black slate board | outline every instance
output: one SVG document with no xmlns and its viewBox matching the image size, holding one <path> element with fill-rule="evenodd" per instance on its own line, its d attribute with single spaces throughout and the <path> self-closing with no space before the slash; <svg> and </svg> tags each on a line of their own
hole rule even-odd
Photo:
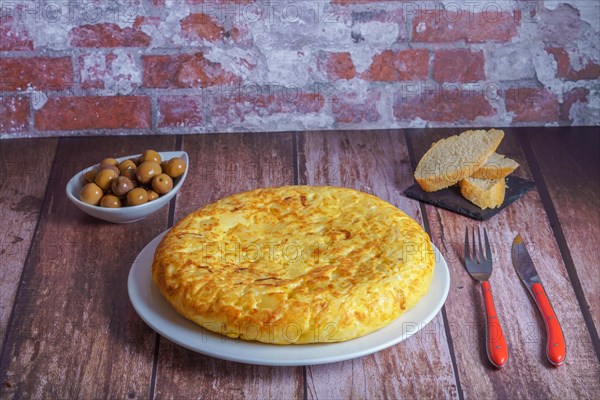
<svg viewBox="0 0 600 400">
<path fill-rule="evenodd" d="M 460 190 L 457 185 L 435 192 L 425 192 L 417 183 L 403 191 L 406 196 L 449 210 L 477 220 L 484 221 L 494 216 L 524 195 L 536 185 L 532 182 L 518 177 L 510 176 L 506 178 L 506 190 L 504 203 L 500 207 L 493 209 L 487 209 L 483 210 L 468 201 L 460 194 Z"/>
</svg>

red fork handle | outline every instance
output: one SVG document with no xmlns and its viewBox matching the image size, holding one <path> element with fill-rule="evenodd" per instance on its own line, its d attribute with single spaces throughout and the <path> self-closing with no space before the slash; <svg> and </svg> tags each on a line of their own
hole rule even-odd
<svg viewBox="0 0 600 400">
<path fill-rule="evenodd" d="M 503 334 L 501 326 L 496 313 L 492 295 L 491 286 L 488 281 L 483 281 L 481 286 L 485 303 L 486 317 L 486 331 L 487 353 L 490 362 L 497 368 L 503 368 L 508 362 L 509 356 L 507 344 Z"/>
<path fill-rule="evenodd" d="M 531 287 L 535 300 L 545 322 L 547 334 L 547 356 L 550 363 L 556 367 L 560 366 L 564 361 L 566 357 L 566 345 L 563 333 L 561 327 L 543 287 L 540 283 L 533 283 Z"/>
</svg>

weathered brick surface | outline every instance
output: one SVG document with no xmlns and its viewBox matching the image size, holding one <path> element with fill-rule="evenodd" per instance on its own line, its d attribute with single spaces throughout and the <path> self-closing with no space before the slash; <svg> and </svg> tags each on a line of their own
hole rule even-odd
<svg viewBox="0 0 600 400">
<path fill-rule="evenodd" d="M 62 130 L 69 131 L 74 130 L 150 128 L 151 120 L 150 99 L 146 97 L 126 96 L 97 96 L 95 97 L 65 97 L 49 99 L 43 107 L 35 113 L 34 118 L 36 128 L 42 131 L 49 130 Z"/>
<path fill-rule="evenodd" d="M 131 28 L 122 28 L 118 25 L 113 23 L 102 23 L 93 25 L 86 25 L 74 28 L 70 33 L 71 43 L 73 47 L 109 48 L 120 47 L 146 47 L 151 43 L 151 38 L 145 33 L 139 30 Z"/>
<path fill-rule="evenodd" d="M 181 22 L 181 28 L 184 37 L 199 40 L 203 39 L 212 42 L 221 39 L 225 32 L 224 28 L 217 23 L 211 16 L 201 13 L 196 14 L 191 14 L 183 19 Z"/>
<path fill-rule="evenodd" d="M 490 103 L 483 94 L 475 91 L 457 90 L 441 90 L 432 92 L 425 92 L 421 95 L 406 97 L 401 93 L 396 94 L 394 101 L 394 116 L 399 120 L 410 120 L 418 117 L 424 120 L 439 122 L 448 122 L 452 121 L 469 122 L 474 120 L 478 117 L 489 117 L 494 114 L 494 110 Z"/>
<path fill-rule="evenodd" d="M 384 82 L 407 81 L 426 79 L 428 72 L 429 55 L 427 50 L 420 49 L 418 50 L 413 50 L 397 51 L 387 50 L 373 57 L 372 63 L 367 71 L 363 74 L 362 78 L 368 81 L 380 81 Z"/>
<path fill-rule="evenodd" d="M 324 71 L 328 79 L 333 80 L 343 79 L 347 80 L 352 79 L 356 76 L 356 70 L 349 52 L 342 52 L 338 53 L 327 53 L 321 56 L 318 62 L 318 67 Z"/>
<path fill-rule="evenodd" d="M 12 97 L 0 97 L 0 132 L 18 132 L 27 131 L 29 128 L 29 122 L 30 102 L 28 98 L 19 96 Z"/>
<path fill-rule="evenodd" d="M 366 123 L 374 123 L 380 121 L 381 115 L 377 108 L 381 95 L 379 92 L 372 92 L 363 97 L 359 96 L 355 93 L 343 93 L 332 98 L 332 112 L 336 122 L 348 124 Z"/>
<path fill-rule="evenodd" d="M 535 88 L 524 88 L 512 88 L 505 91 L 505 97 L 506 107 L 507 111 L 515 114 L 513 121 L 518 122 L 552 122 L 558 120 L 559 112 L 557 97 L 551 92 L 545 89 Z"/>
<path fill-rule="evenodd" d="M 463 82 L 461 83 L 481 81 L 485 79 L 484 66 L 484 56 L 482 51 L 473 52 L 465 49 L 457 49 L 455 50 L 440 50 L 435 52 L 433 64 L 433 78 L 439 82 Z"/>
<path fill-rule="evenodd" d="M 557 77 L 564 78 L 568 80 L 580 80 L 597 79 L 600 75 L 600 64 L 588 59 L 584 61 L 584 65 L 577 69 L 572 65 L 570 56 L 565 48 L 550 47 L 545 50 L 553 56 L 557 63 L 557 69 L 556 73 Z"/>
<path fill-rule="evenodd" d="M 0 60 L 0 88 L 4 91 L 25 91 L 28 87 L 37 90 L 45 90 L 56 91 L 71 88 L 73 81 L 73 74 L 71 62 L 71 58 L 67 57 L 49 58 L 51 57 L 25 57 L 21 58 L 3 57 Z"/>
<path fill-rule="evenodd" d="M 202 96 L 163 96 L 158 99 L 158 127 L 177 127 L 202 126 L 204 121 L 203 100 Z"/>
<path fill-rule="evenodd" d="M 253 92 L 231 92 L 215 93 L 210 95 L 209 106 L 208 110 L 212 123 L 217 125 L 236 124 L 244 123 L 249 119 L 261 118 L 268 122 L 270 116 L 290 115 L 290 119 L 305 114 L 313 114 L 318 113 L 323 109 L 325 101 L 322 95 L 314 93 L 298 93 L 294 91 L 281 91 L 269 93 L 270 88 Z"/>
<path fill-rule="evenodd" d="M 184 54 L 172 56 L 168 55 L 149 55 L 142 58 L 144 71 L 143 80 L 144 87 L 159 88 L 205 88 L 210 86 L 235 84 L 241 81 L 240 77 L 224 69 L 221 64 L 212 62 L 204 57 L 203 53 L 198 53 L 194 54 Z"/>
<path fill-rule="evenodd" d="M 437 126 L 598 125 L 600 110 L 600 20 L 596 1 L 484 1 L 480 2 L 355 0 L 261 2 L 256 0 L 138 0 L 130 1 L 54 2 L 44 9 L 39 2 L 19 0 L 3 4 L 0 20 L 0 136 L 64 134 L 82 130 L 98 133 L 105 129 L 119 129 L 131 134 L 326 129 L 383 129 L 391 127 Z"/>
<path fill-rule="evenodd" d="M 28 32 L 26 25 L 15 20 L 13 16 L 8 15 L 6 16 L 0 16 L 0 51 L 10 51 L 33 50 L 33 42 Z"/>
<path fill-rule="evenodd" d="M 453 42 L 463 40 L 472 43 L 495 42 L 508 42 L 517 35 L 517 30 L 521 23 L 521 11 L 509 12 L 505 11 L 493 12 L 458 12 L 433 10 L 434 11 L 420 11 L 413 20 L 412 39 L 417 42 Z"/>
</svg>

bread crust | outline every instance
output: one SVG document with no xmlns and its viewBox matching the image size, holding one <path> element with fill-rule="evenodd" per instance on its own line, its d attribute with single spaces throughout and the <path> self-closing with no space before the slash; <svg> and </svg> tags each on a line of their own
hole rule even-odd
<svg viewBox="0 0 600 400">
<path fill-rule="evenodd" d="M 459 182 L 461 193 L 466 199 L 479 207 L 483 209 L 490 208 L 497 208 L 503 204 L 505 196 L 505 179 L 496 180 L 487 190 L 478 185 L 476 180 L 472 178 L 466 178 Z"/>
<path fill-rule="evenodd" d="M 415 179 L 424 191 L 429 192 L 440 190 L 458 183 L 462 179 L 469 177 L 483 165 L 490 155 L 494 153 L 504 136 L 504 131 L 492 129 L 486 132 L 482 130 L 474 131 L 466 131 L 458 135 L 443 139 L 435 143 L 431 147 L 420 160 L 415 173 Z M 466 162 L 458 163 L 449 159 L 446 165 L 434 165 L 435 173 L 429 174 L 427 165 L 432 163 L 432 155 L 436 146 L 448 145 L 449 140 L 457 140 L 457 136 L 467 135 L 482 134 L 492 135 L 493 140 L 491 140 L 486 148 L 481 149 L 480 153 L 476 155 Z"/>
<path fill-rule="evenodd" d="M 506 177 L 512 173 L 520 165 L 515 161 L 500 154 L 496 154 L 491 156 L 482 166 L 471 175 L 472 178 L 483 179 L 488 179 L 497 180 L 502 179 Z M 510 166 L 502 166 L 499 164 L 505 161 L 513 164 Z M 493 160 L 498 160 L 497 164 L 489 161 L 493 159 Z"/>
<path fill-rule="evenodd" d="M 180 220 L 163 239 L 157 248 L 152 268 L 153 279 L 162 294 L 180 314 L 207 329 L 230 337 L 276 344 L 293 344 L 343 341 L 364 335 L 381 328 L 415 305 L 428 290 L 432 279 L 434 264 L 433 248 L 428 235 L 419 224 L 392 205 L 374 196 L 351 189 L 332 187 L 289 186 L 256 190 L 231 196 L 204 207 Z M 237 242 L 254 249 L 272 247 L 273 251 L 258 257 L 236 257 L 234 249 Z M 290 248 L 308 246 L 307 256 L 293 263 L 284 256 L 285 244 Z M 224 255 L 214 251 L 206 252 L 205 246 L 227 247 Z M 315 242 L 321 250 L 315 253 Z"/>
</svg>

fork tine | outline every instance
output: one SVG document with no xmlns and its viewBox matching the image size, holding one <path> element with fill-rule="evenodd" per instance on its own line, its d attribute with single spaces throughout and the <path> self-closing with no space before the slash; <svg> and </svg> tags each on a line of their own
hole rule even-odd
<svg viewBox="0 0 600 400">
<path fill-rule="evenodd" d="M 486 261 L 484 257 L 483 250 L 482 242 L 481 238 L 480 229 L 481 228 L 477 227 L 477 232 L 479 248 L 479 261 L 481 262 Z"/>
<path fill-rule="evenodd" d="M 488 261 L 491 261 L 492 259 L 491 247 L 488 239 L 487 230 L 484 228 L 485 245 L 486 249 L 486 257 Z"/>
<path fill-rule="evenodd" d="M 470 260 L 471 256 L 470 248 L 469 246 L 469 242 L 468 227 L 466 227 L 465 230 L 465 253 L 464 251 L 465 256 L 465 260 Z"/>
<path fill-rule="evenodd" d="M 473 229 L 472 232 L 472 243 L 473 251 L 472 258 L 474 261 L 478 261 L 477 252 L 477 247 L 475 237 L 475 229 Z"/>
</svg>

